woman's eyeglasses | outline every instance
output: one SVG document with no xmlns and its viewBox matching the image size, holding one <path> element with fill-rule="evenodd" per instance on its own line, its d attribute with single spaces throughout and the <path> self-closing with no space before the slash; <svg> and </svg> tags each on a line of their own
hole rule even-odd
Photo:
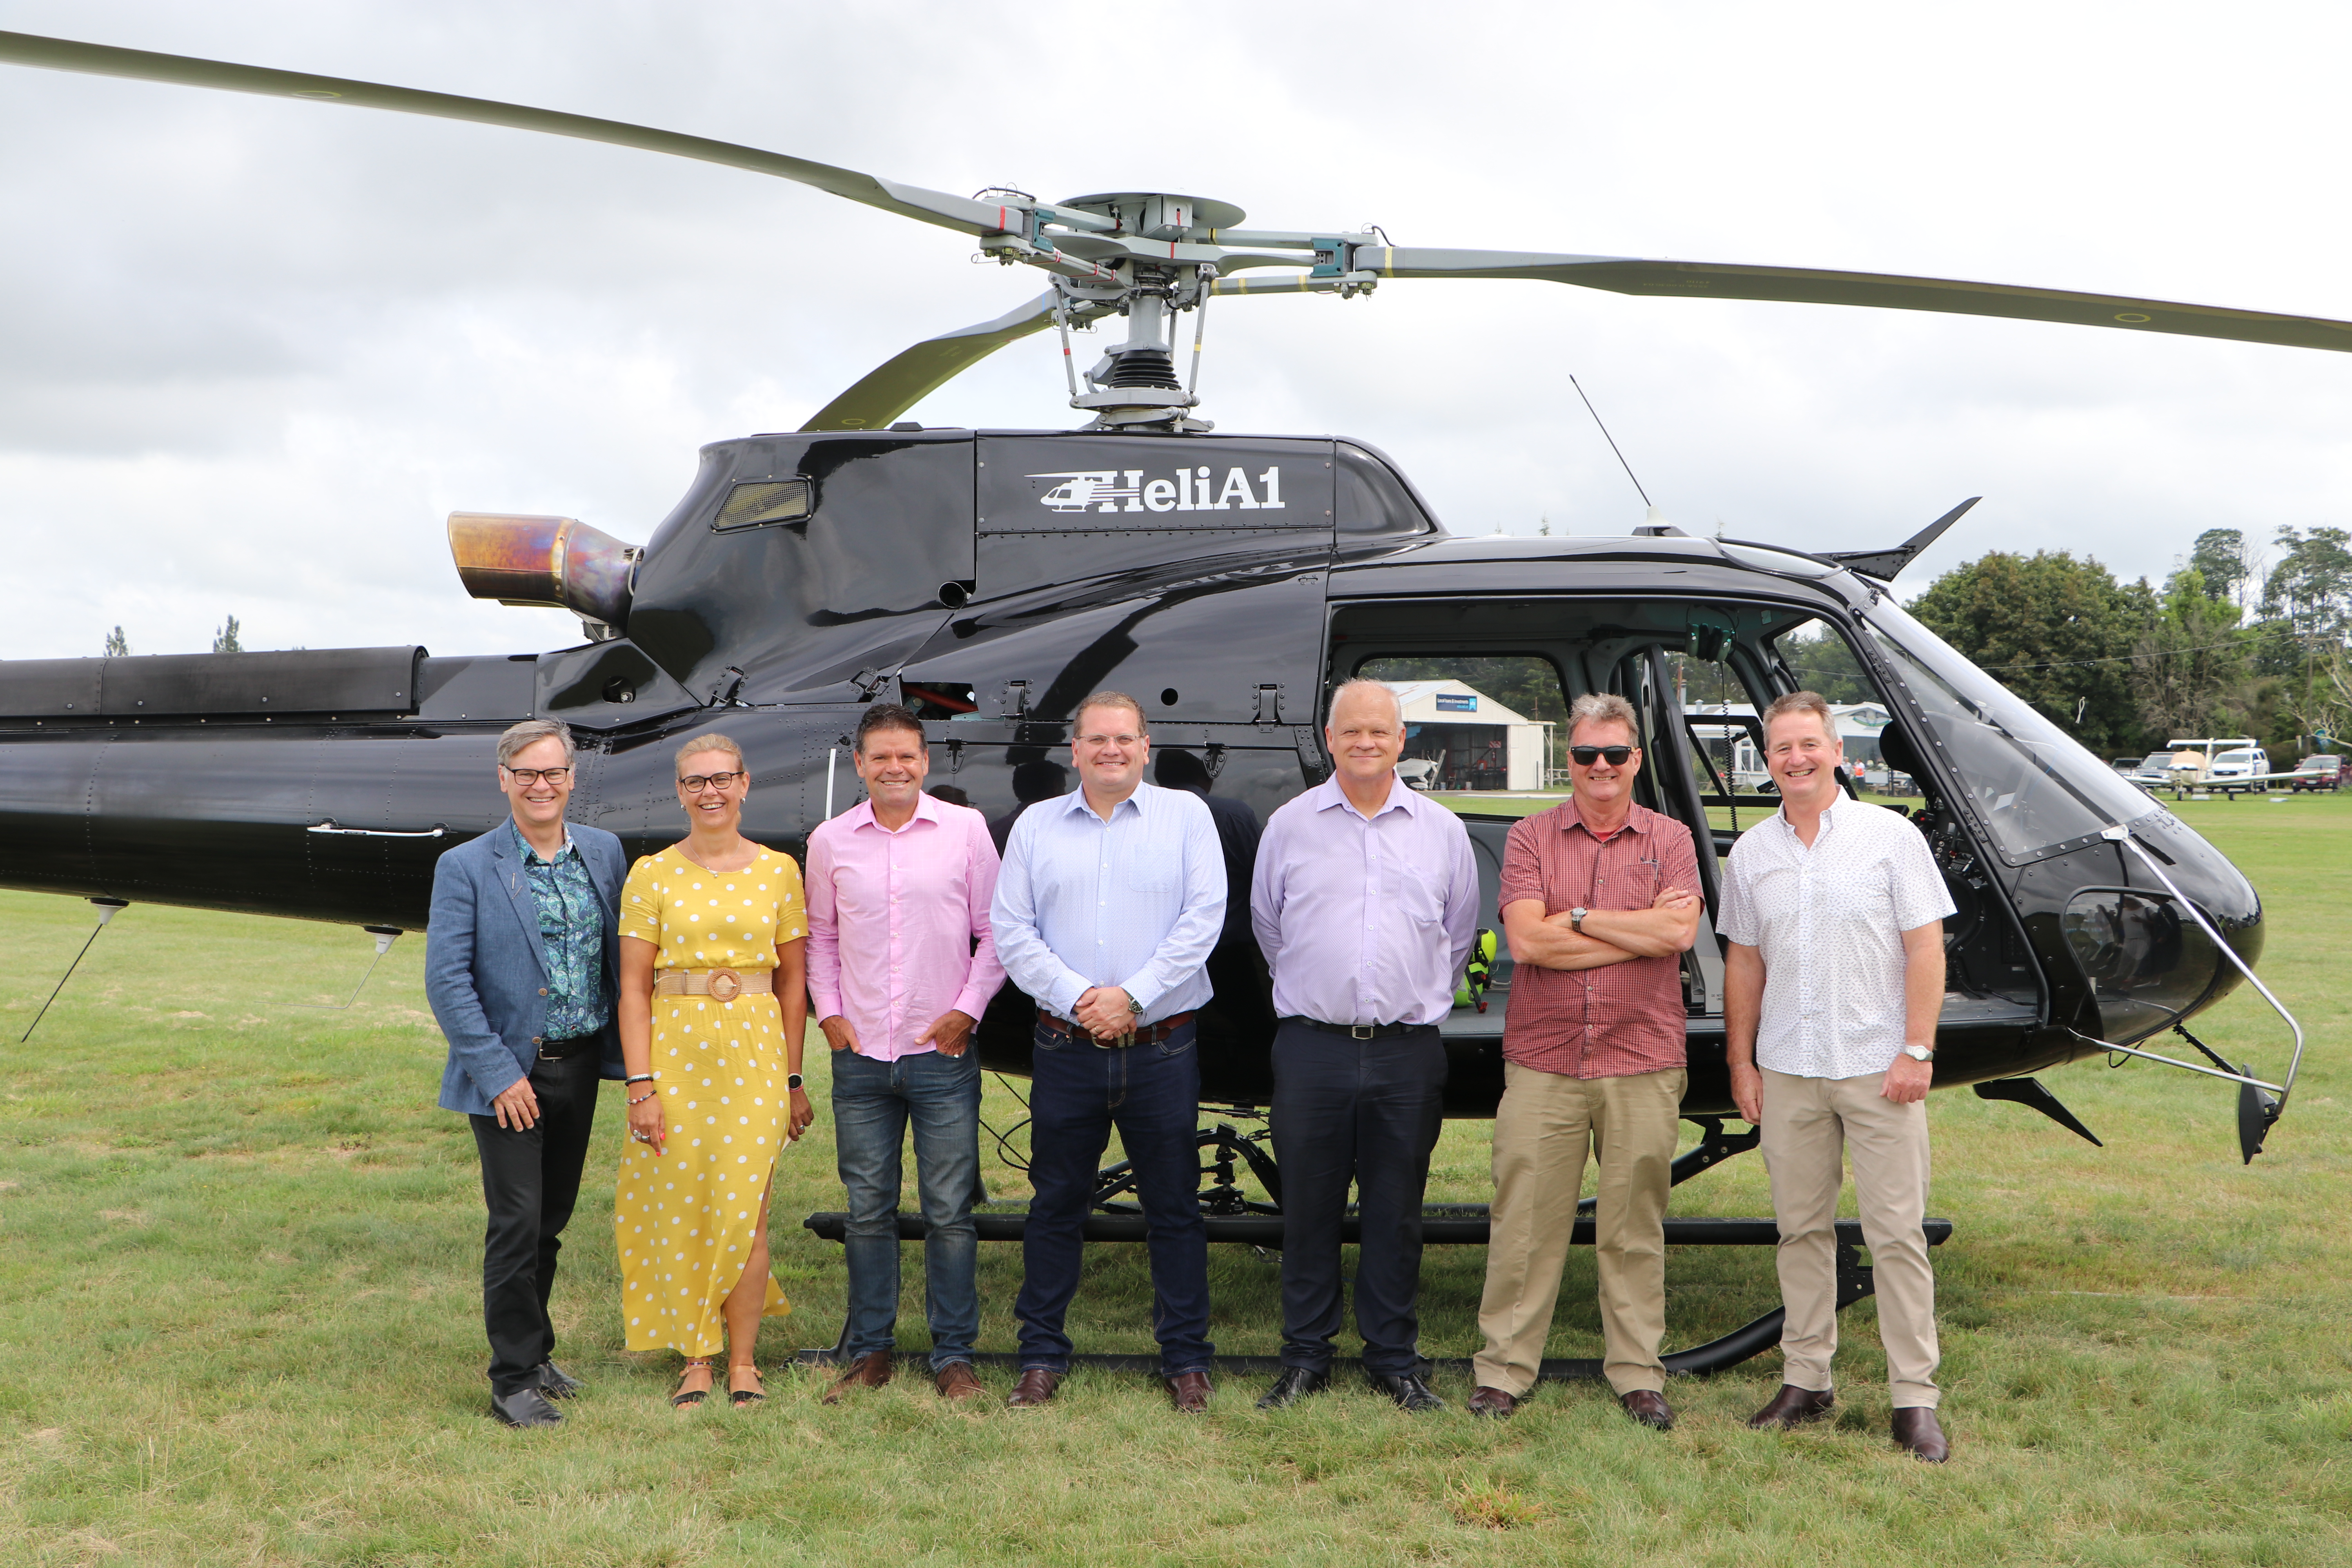
<svg viewBox="0 0 2352 1568">
<path fill-rule="evenodd" d="M 1577 765 L 1589 767 L 1604 758 L 1611 766 L 1624 766 L 1635 748 L 1622 745 L 1602 747 L 1599 746 L 1580 745 L 1570 748 L 1570 754 Z"/>
<path fill-rule="evenodd" d="M 508 767 L 506 771 L 510 776 L 526 788 L 534 786 L 543 778 L 549 784 L 561 785 L 573 770 L 569 765 L 542 769 Z"/>
<path fill-rule="evenodd" d="M 690 794 L 701 794 L 707 789 L 713 788 L 723 791 L 730 787 L 737 779 L 747 775 L 738 772 L 723 772 L 701 775 L 682 776 L 678 781 L 680 787 Z"/>
</svg>

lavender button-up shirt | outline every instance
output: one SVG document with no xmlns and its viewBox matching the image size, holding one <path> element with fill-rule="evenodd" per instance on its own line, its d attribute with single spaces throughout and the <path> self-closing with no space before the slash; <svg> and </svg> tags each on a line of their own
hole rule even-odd
<svg viewBox="0 0 2352 1568">
<path fill-rule="evenodd" d="M 877 823 L 867 801 L 817 826 L 810 835 L 806 882 L 810 931 L 807 951 L 808 979 L 817 1019 L 845 1016 L 857 1031 L 861 1054 L 884 1062 L 935 1049 L 916 1038 L 950 1008 L 978 1020 L 1004 978 L 989 918 L 1000 865 L 985 820 L 979 812 L 937 800 L 922 795 L 911 819 L 894 833 Z"/>
<path fill-rule="evenodd" d="M 1435 1024 L 1446 1017 L 1475 937 L 1480 889 L 1472 845 L 1459 817 L 1392 779 L 1388 801 L 1368 819 L 1346 797 L 1336 776 L 1284 805 L 1269 819 L 1259 846 L 1253 879 L 1253 930 L 1273 972 L 1273 1001 L 1276 1015 L 1351 1025 Z"/>
</svg>

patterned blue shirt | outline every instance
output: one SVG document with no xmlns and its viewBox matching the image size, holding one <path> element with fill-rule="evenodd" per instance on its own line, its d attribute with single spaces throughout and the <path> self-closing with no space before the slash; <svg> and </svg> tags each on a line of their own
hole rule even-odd
<svg viewBox="0 0 2352 1568">
<path fill-rule="evenodd" d="M 1079 996 L 1093 986 L 1121 985 L 1142 1008 L 1139 1025 L 1199 1007 L 1212 994 L 1204 964 L 1221 932 L 1227 891 L 1223 851 L 1212 815 L 1203 800 L 1186 792 L 1141 784 L 1105 821 L 1085 804 L 1083 789 L 1024 810 L 1011 832 L 991 910 L 996 953 L 1015 984 L 1048 1012 L 1071 1020 Z"/>
<path fill-rule="evenodd" d="M 538 919 L 548 974 L 548 1001 L 543 1035 L 549 1039 L 567 1039 L 594 1034 L 603 1028 L 612 1015 L 603 973 L 603 912 L 589 873 L 567 827 L 564 845 L 551 860 L 541 858 L 510 818 L 509 826 L 525 868 Z"/>
</svg>

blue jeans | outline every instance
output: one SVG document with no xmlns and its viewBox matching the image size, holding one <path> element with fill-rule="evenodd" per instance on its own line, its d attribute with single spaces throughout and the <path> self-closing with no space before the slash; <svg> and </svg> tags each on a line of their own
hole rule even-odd
<svg viewBox="0 0 2352 1568">
<path fill-rule="evenodd" d="M 832 1100 L 839 1174 L 847 1191 L 848 1220 L 844 1239 L 849 1298 L 844 1354 L 853 1358 L 893 1348 L 900 1289 L 900 1245 L 898 1229 L 902 1145 L 912 1123 L 919 1205 L 927 1227 L 924 1252 L 932 1370 L 971 1359 L 979 1325 L 976 1276 L 977 1244 L 971 1207 L 979 1181 L 977 1135 L 981 1085 L 977 1051 L 969 1047 L 959 1058 L 930 1051 L 883 1062 L 845 1050 L 832 1054 Z"/>
<path fill-rule="evenodd" d="M 1073 1348 L 1063 1324 L 1081 1276 L 1084 1224 L 1111 1129 L 1116 1127 L 1136 1173 L 1154 1291 L 1153 1331 L 1161 1349 L 1163 1376 L 1209 1370 L 1215 1350 L 1207 1337 L 1210 1310 L 1204 1224 L 1199 1207 L 1199 1073 L 1193 1026 L 1186 1024 L 1162 1043 L 1109 1049 L 1038 1027 L 1034 1035 L 1030 1173 L 1034 1193 L 1024 1231 L 1024 1279 L 1015 1303 L 1022 1367 L 1066 1371 Z"/>
</svg>

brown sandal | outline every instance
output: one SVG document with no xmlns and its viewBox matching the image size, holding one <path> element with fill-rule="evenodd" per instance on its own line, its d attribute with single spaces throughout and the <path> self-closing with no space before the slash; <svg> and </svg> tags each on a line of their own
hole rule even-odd
<svg viewBox="0 0 2352 1568">
<path fill-rule="evenodd" d="M 740 1409 L 765 1399 L 763 1382 L 756 1366 L 747 1366 L 740 1370 L 746 1372 L 755 1380 L 755 1387 L 749 1389 L 736 1389 L 732 1387 L 732 1379 L 738 1369 L 730 1366 L 729 1370 L 730 1382 L 730 1399 L 733 1408 Z"/>
<path fill-rule="evenodd" d="M 712 1359 L 706 1357 L 688 1359 L 679 1378 L 679 1388 L 669 1400 L 675 1408 L 688 1408 L 703 1404 L 710 1392 L 708 1388 L 689 1391 L 685 1388 L 685 1383 L 698 1370 L 708 1373 L 713 1365 Z"/>
</svg>

